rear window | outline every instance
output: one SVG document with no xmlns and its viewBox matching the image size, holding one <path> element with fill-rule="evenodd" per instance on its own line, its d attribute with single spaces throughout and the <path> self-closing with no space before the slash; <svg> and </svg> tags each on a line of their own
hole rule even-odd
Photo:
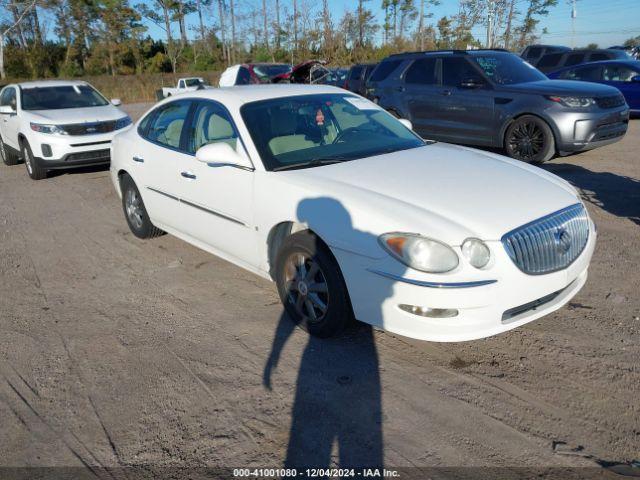
<svg viewBox="0 0 640 480">
<path fill-rule="evenodd" d="M 607 60 L 611 57 L 605 53 L 592 53 L 590 56 L 590 61 L 600 61 Z"/>
<path fill-rule="evenodd" d="M 402 62 L 402 60 L 391 60 L 389 61 L 384 61 L 378 65 L 378 66 L 373 72 L 370 78 L 370 81 L 381 81 L 386 79 Z"/>
<path fill-rule="evenodd" d="M 565 64 L 565 66 L 570 66 L 579 64 L 584 62 L 586 55 L 582 53 L 580 54 L 572 54 L 568 55 Z"/>
<path fill-rule="evenodd" d="M 555 53 L 553 54 L 547 54 L 543 56 L 540 60 L 537 65 L 539 68 L 552 67 L 557 66 L 562 56 L 562 53 Z"/>
<path fill-rule="evenodd" d="M 535 59 L 539 57 L 542 53 L 543 49 L 540 47 L 532 47 L 526 52 L 525 57 L 525 58 L 530 59 Z"/>
</svg>

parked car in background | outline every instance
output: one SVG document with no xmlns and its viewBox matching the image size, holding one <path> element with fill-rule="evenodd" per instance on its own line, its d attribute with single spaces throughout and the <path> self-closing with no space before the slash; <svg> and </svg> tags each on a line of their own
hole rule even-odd
<svg viewBox="0 0 640 480">
<path fill-rule="evenodd" d="M 608 60 L 627 60 L 632 59 L 625 50 L 607 49 L 577 49 L 563 52 L 551 53 L 544 54 L 536 63 L 529 62 L 545 74 L 562 68 L 589 62 Z"/>
<path fill-rule="evenodd" d="M 555 72 L 548 74 L 548 78 L 558 79 L 575 80 L 599 83 L 616 87 L 623 95 L 633 115 L 640 114 L 640 61 L 634 60 L 613 61 L 591 62 L 586 64 L 565 68 Z"/>
<path fill-rule="evenodd" d="M 134 236 L 150 239 L 163 230 L 274 282 L 290 318 L 314 336 L 336 336 L 353 318 L 408 337 L 434 341 L 464 341 L 494 335 L 522 325 L 554 311 L 569 301 L 584 286 L 596 240 L 596 230 L 577 191 L 567 182 L 546 171 L 521 164 L 495 154 L 449 145 L 426 142 L 374 103 L 338 88 L 329 86 L 271 85 L 195 92 L 161 102 L 143 116 L 135 127 L 114 138 L 111 178 L 122 203 L 123 214 Z"/>
<path fill-rule="evenodd" d="M 377 64 L 372 63 L 368 64 L 357 64 L 352 66 L 348 72 L 344 88 L 348 90 L 364 96 L 366 93 L 366 83 Z"/>
<path fill-rule="evenodd" d="M 293 83 L 304 84 L 315 83 L 319 81 L 327 75 L 328 71 L 325 66 L 327 62 L 323 60 L 308 60 L 296 65 L 289 71 L 276 76 L 272 79 L 272 83 Z"/>
<path fill-rule="evenodd" d="M 89 84 L 81 81 L 39 81 L 13 84 L 4 87 L 0 93 L 0 155 L 5 165 L 15 165 L 21 157 L 25 162 L 28 174 L 34 181 L 45 178 L 49 170 L 109 163 L 111 142 L 115 134 L 131 125 L 131 118 L 118 107 L 121 101 L 114 99 L 110 102 Z"/>
<path fill-rule="evenodd" d="M 176 87 L 164 87 L 158 91 L 156 96 L 158 100 L 174 95 L 189 91 L 193 91 L 206 88 L 213 88 L 201 77 L 187 77 L 181 78 L 177 81 Z"/>
<path fill-rule="evenodd" d="M 509 157 L 538 164 L 550 159 L 557 153 L 562 154 L 590 149 L 621 140 L 627 130 L 629 110 L 622 95 L 614 87 L 573 81 L 551 80 L 518 56 L 505 51 L 487 50 L 402 53 L 385 58 L 368 84 L 368 96 L 396 116 L 410 120 L 418 133 L 425 138 L 472 145 L 504 148 Z"/>
<path fill-rule="evenodd" d="M 278 63 L 249 63 L 235 65 L 228 67 L 222 74 L 219 81 L 219 87 L 225 87 L 239 85 L 271 83 L 275 77 L 291 72 L 291 65 Z"/>
<path fill-rule="evenodd" d="M 344 87 L 346 79 L 349 69 L 343 68 L 328 68 L 328 74 L 326 78 L 320 83 L 333 86 Z"/>
<path fill-rule="evenodd" d="M 538 62 L 540 58 L 546 54 L 555 53 L 559 53 L 566 52 L 571 50 L 570 48 L 565 46 L 552 45 L 548 45 L 534 44 L 526 47 L 522 52 L 520 56 L 527 61 L 533 65 L 534 65 Z"/>
<path fill-rule="evenodd" d="M 608 47 L 608 49 L 612 49 L 623 50 L 627 52 L 631 58 L 636 60 L 640 60 L 640 45 L 636 45 L 632 46 L 630 45 L 628 46 L 616 46 Z"/>
</svg>

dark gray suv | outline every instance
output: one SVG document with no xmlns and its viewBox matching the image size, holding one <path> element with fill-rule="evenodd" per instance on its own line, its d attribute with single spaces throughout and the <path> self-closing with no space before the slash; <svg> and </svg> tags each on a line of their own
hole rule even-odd
<svg viewBox="0 0 640 480">
<path fill-rule="evenodd" d="M 533 163 L 546 162 L 555 155 L 586 150 L 615 142 L 623 137 L 628 128 L 629 109 L 621 93 L 613 87 L 590 83 L 550 79 L 516 55 L 499 50 L 471 50 L 404 53 L 391 56 L 381 62 L 371 76 L 367 85 L 367 96 L 398 117 L 410 120 L 415 131 L 425 138 L 472 145 L 503 148 L 510 157 Z"/>
</svg>

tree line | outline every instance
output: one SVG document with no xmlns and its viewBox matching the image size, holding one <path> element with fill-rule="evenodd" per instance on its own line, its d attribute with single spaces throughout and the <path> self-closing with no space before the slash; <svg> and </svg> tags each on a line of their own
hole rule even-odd
<svg viewBox="0 0 640 480">
<path fill-rule="evenodd" d="M 219 70 L 230 64 L 248 61 L 272 61 L 292 63 L 311 58 L 322 58 L 335 65 L 347 65 L 354 62 L 375 60 L 399 51 L 491 46 L 517 50 L 536 40 L 539 22 L 559 0 L 441 0 L 456 3 L 456 14 L 434 18 L 433 10 L 440 0 L 358 0 L 344 3 L 343 11 L 332 11 L 326 0 L 0 0 L 0 76 L 17 78 L 68 77 L 84 75 L 121 74 Z M 377 5 L 382 13 L 373 13 Z"/>
</svg>

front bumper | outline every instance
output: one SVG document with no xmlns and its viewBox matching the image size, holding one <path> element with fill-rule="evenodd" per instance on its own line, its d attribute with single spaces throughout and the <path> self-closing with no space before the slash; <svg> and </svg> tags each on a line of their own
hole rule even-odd
<svg viewBox="0 0 640 480">
<path fill-rule="evenodd" d="M 617 142 L 623 138 L 628 128 L 629 110 L 627 106 L 610 109 L 602 109 L 596 112 L 556 111 L 552 115 L 557 130 L 557 147 L 560 152 L 567 153 L 584 151 Z"/>
<path fill-rule="evenodd" d="M 400 268 L 394 259 L 374 260 L 336 249 L 334 254 L 342 268 L 356 318 L 388 331 L 416 339 L 443 342 L 466 341 L 492 336 L 518 327 L 557 310 L 566 303 L 582 288 L 587 278 L 589 264 L 596 244 L 596 233 L 594 225 L 590 221 L 590 234 L 586 247 L 578 258 L 566 269 L 545 275 L 527 275 L 520 271 L 509 257 L 499 241 L 487 242 L 492 252 L 492 266 L 486 270 L 468 270 L 462 279 L 448 275 L 430 276 L 404 267 Z M 400 309 L 400 304 L 439 309 L 458 309 L 458 315 L 450 318 L 433 318 L 420 316 Z M 441 282 L 464 285 L 450 288 L 436 288 L 420 285 L 420 281 L 433 281 L 435 277 Z M 397 281 L 378 273 L 384 271 L 413 281 Z M 465 282 L 480 282 L 494 279 L 495 282 L 477 286 L 466 286 Z"/>
</svg>

